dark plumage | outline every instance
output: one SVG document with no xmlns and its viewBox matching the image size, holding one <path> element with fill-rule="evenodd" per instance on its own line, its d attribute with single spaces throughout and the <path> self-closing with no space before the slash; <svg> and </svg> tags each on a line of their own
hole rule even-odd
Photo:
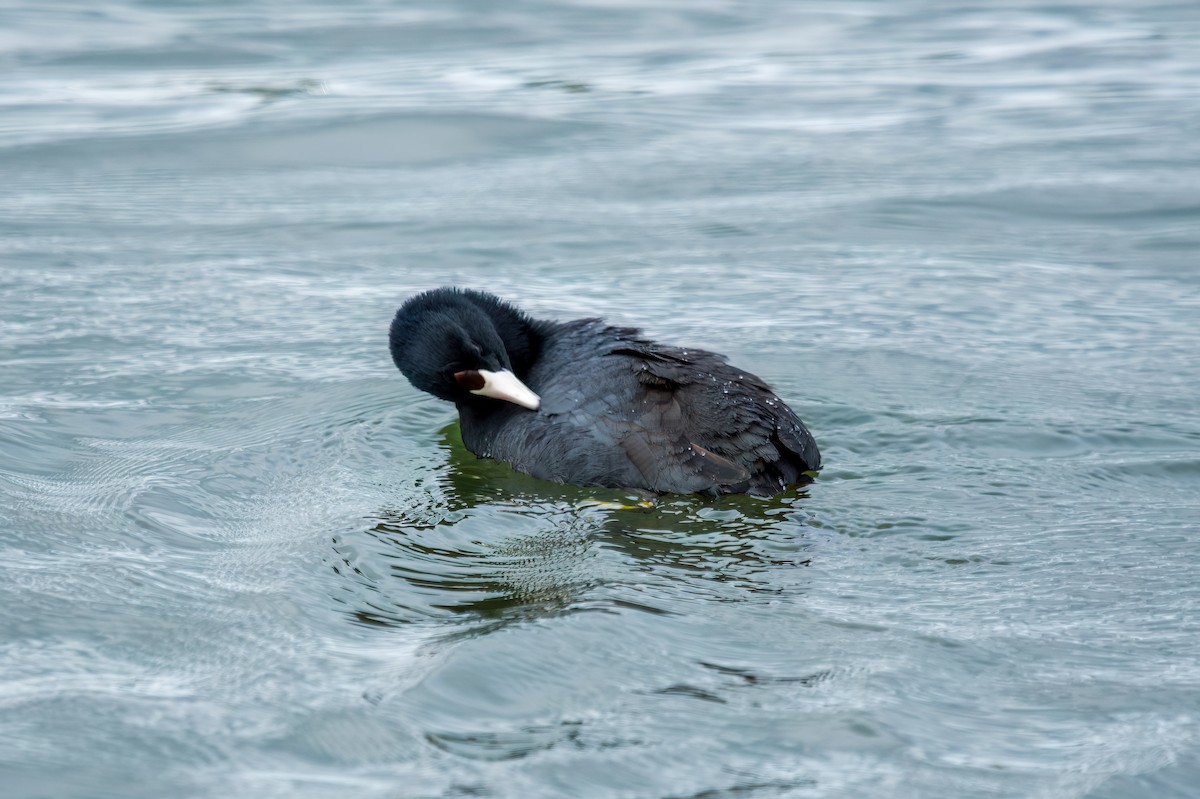
<svg viewBox="0 0 1200 799">
<path fill-rule="evenodd" d="M 566 483 L 680 493 L 775 495 L 821 466 L 817 444 L 801 420 L 756 376 L 728 365 L 724 357 L 709 351 L 663 345 L 644 338 L 637 329 L 613 327 L 595 318 L 561 322 L 532 319 L 492 294 L 443 287 L 411 298 L 399 309 L 391 325 L 389 343 L 394 362 L 414 386 L 458 405 L 464 444 L 479 457 L 494 458 L 535 477 Z"/>
</svg>

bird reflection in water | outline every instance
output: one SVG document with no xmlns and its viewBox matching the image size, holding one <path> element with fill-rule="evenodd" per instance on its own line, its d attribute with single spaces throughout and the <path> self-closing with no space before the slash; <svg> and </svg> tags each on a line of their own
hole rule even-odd
<svg viewBox="0 0 1200 799">
<path fill-rule="evenodd" d="M 532 478 L 494 461 L 478 458 L 462 445 L 456 421 L 442 430 L 441 447 L 447 459 L 415 487 L 406 505 L 381 509 L 363 530 L 335 537 L 333 570 L 342 578 L 337 594 L 357 623 L 379 626 L 457 623 L 451 635 L 477 635 L 523 621 L 573 613 L 637 611 L 667 615 L 683 596 L 692 602 L 700 595 L 728 602 L 778 590 L 772 573 L 809 565 L 815 541 L 814 524 L 802 506 L 808 495 L 797 489 L 768 500 L 739 494 L 713 499 L 687 495 L 666 495 L 649 502 L 642 493 L 561 485 Z"/>
</svg>

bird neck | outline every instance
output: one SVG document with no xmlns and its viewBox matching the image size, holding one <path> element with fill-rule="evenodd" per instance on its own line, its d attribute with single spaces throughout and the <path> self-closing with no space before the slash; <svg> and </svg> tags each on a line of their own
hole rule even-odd
<svg viewBox="0 0 1200 799">
<path fill-rule="evenodd" d="M 519 378 L 523 378 L 537 359 L 542 349 L 544 333 L 539 322 L 530 319 L 517 312 L 511 315 L 501 313 L 493 315 L 492 320 L 494 327 L 504 346 L 514 372 Z"/>
</svg>

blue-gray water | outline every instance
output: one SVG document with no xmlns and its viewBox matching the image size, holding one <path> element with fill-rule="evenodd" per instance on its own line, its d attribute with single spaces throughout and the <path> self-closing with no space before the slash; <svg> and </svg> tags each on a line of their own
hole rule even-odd
<svg viewBox="0 0 1200 799">
<path fill-rule="evenodd" d="M 1192 2 L 561 2 L 39 3 L 0 3 L 0 781 L 5 799 L 80 797 L 1195 797 L 1200 791 L 1200 346 L 1200 7 Z M 535 482 L 463 453 L 450 407 L 412 389 L 392 367 L 384 339 L 391 312 L 410 293 L 447 282 L 490 289 L 545 317 L 603 316 L 673 342 L 714 348 L 773 383 L 815 431 L 828 465 L 815 485 L 776 500 L 670 498 L 655 509 L 618 510 L 586 502 L 614 496 Z"/>
</svg>

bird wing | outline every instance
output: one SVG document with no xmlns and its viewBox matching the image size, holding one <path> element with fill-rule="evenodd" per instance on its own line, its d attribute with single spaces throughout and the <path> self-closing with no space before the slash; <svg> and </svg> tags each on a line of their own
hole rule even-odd
<svg viewBox="0 0 1200 799">
<path fill-rule="evenodd" d="M 711 481 L 708 488 L 723 486 L 760 493 L 774 493 L 799 478 L 803 471 L 819 468 L 820 458 L 814 438 L 797 416 L 759 377 L 730 366 L 723 356 L 703 350 L 677 348 L 649 343 L 643 346 L 627 346 L 613 352 L 628 357 L 640 384 L 641 404 L 653 412 L 641 425 L 652 430 L 679 431 L 680 437 L 671 441 L 666 457 L 694 479 Z"/>
<path fill-rule="evenodd" d="M 571 347 L 586 348 L 594 359 L 577 373 L 564 368 L 538 376 L 543 407 L 522 426 L 524 440 L 516 443 L 511 461 L 530 473 L 567 482 L 579 481 L 577 475 L 586 473 L 592 483 L 617 487 L 646 487 L 659 492 L 687 493 L 747 492 L 768 495 L 776 493 L 814 465 L 808 460 L 817 449 L 806 428 L 760 378 L 728 365 L 724 357 L 709 351 L 665 346 L 642 338 L 636 330 L 611 328 L 589 320 L 573 324 Z"/>
<path fill-rule="evenodd" d="M 714 489 L 718 486 L 739 483 L 750 478 L 749 472 L 731 461 L 687 440 L 686 436 L 675 437 L 674 441 L 635 422 L 613 420 L 614 427 L 621 428 L 619 442 L 622 449 L 633 465 L 654 490 L 683 493 L 689 493 Z"/>
<path fill-rule="evenodd" d="M 678 492 L 708 491 L 745 482 L 752 476 L 749 465 L 735 447 L 721 447 L 722 442 L 713 438 L 711 431 L 732 422 L 742 432 L 744 420 L 732 419 L 699 401 L 711 388 L 711 368 L 726 366 L 724 357 L 713 353 L 638 342 L 635 346 L 616 347 L 611 354 L 619 356 L 637 377 L 630 406 L 634 409 L 633 419 L 624 420 L 620 443 L 633 464 L 649 483 L 659 490 Z"/>
</svg>

